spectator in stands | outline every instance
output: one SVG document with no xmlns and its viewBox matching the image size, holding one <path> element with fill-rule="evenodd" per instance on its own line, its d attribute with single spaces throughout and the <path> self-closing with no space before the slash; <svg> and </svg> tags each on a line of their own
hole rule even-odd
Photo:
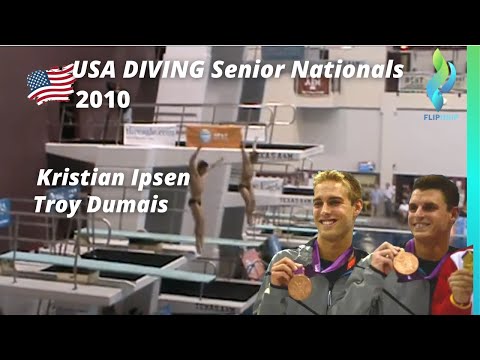
<svg viewBox="0 0 480 360">
<path fill-rule="evenodd" d="M 208 171 L 216 167 L 223 159 L 223 157 L 221 158 L 211 166 L 205 161 L 203 160 L 196 162 L 197 157 L 202 147 L 198 147 L 191 157 L 189 162 L 190 182 L 189 184 L 190 188 L 191 197 L 188 202 L 190 208 L 195 222 L 194 230 L 196 241 L 196 250 L 200 255 L 203 249 L 204 239 L 205 223 L 204 214 L 202 206 L 202 197 L 205 187 L 205 178 Z"/>
<path fill-rule="evenodd" d="M 431 303 L 441 266 L 456 249 L 450 246 L 450 231 L 458 216 L 459 193 L 455 184 L 446 177 L 439 175 L 430 175 L 421 177 L 415 181 L 409 204 L 408 222 L 414 238 L 399 247 L 386 242 L 378 247 L 372 254 L 361 261 L 349 277 L 344 298 L 337 303 L 336 314 L 385 315 L 427 315 L 431 313 Z M 401 253 L 405 259 L 396 263 L 394 259 Z M 414 266 L 417 259 L 419 266 Z"/>
<path fill-rule="evenodd" d="M 107 91 L 113 91 L 114 93 L 113 104 L 114 102 L 114 109 L 118 110 L 121 117 L 123 125 L 124 124 L 133 122 L 132 111 L 132 107 L 131 109 L 130 102 L 126 108 L 120 108 L 119 105 L 118 98 L 120 91 L 124 90 L 126 89 L 122 88 L 120 84 L 111 81 L 107 82 Z M 111 111 L 108 116 L 112 115 Z"/>
<path fill-rule="evenodd" d="M 402 204 L 399 205 L 398 212 L 400 217 L 400 221 L 403 223 L 407 223 L 408 219 L 409 206 L 408 201 L 409 200 L 404 199 L 402 200 Z"/>
<path fill-rule="evenodd" d="M 375 184 L 375 186 L 371 193 L 370 200 L 371 198 L 371 216 L 373 217 L 378 215 L 378 209 L 380 205 L 380 203 L 382 199 L 382 192 L 378 184 Z"/>
<path fill-rule="evenodd" d="M 255 198 L 252 183 L 252 179 L 254 175 L 254 165 L 258 160 L 258 154 L 256 151 L 256 142 L 254 142 L 252 151 L 248 156 L 245 150 L 245 146 L 244 142 L 241 143 L 242 163 L 242 168 L 241 179 L 240 183 L 238 187 L 240 193 L 245 203 L 245 209 L 247 220 L 248 225 L 252 226 L 253 222 L 253 216 L 256 206 Z"/>
<path fill-rule="evenodd" d="M 385 211 L 385 215 L 390 218 L 393 214 L 393 207 L 395 192 L 393 186 L 390 185 L 390 183 L 386 183 L 385 191 L 384 191 Z"/>
<path fill-rule="evenodd" d="M 260 315 L 278 314 L 285 315 L 296 315 L 329 314 L 334 310 L 336 303 L 345 291 L 345 286 L 349 275 L 359 260 L 367 255 L 364 251 L 353 248 L 352 241 L 354 224 L 363 207 L 361 186 L 357 179 L 348 173 L 334 170 L 317 173 L 314 179 L 313 217 L 319 233 L 306 244 L 293 249 L 280 250 L 272 259 L 263 280 L 254 308 L 254 313 Z M 296 288 L 301 292 L 308 290 L 304 295 L 308 297 L 299 300 L 295 294 L 290 291 L 289 286 L 300 278 L 307 281 L 308 288 Z"/>
</svg>

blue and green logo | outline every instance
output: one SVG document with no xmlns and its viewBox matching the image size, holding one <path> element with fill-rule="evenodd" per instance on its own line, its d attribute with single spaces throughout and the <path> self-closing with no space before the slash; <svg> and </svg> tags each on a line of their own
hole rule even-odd
<svg viewBox="0 0 480 360">
<path fill-rule="evenodd" d="M 433 64 L 437 72 L 433 77 L 427 84 L 426 90 L 427 94 L 434 106 L 437 112 L 441 110 L 444 104 L 444 99 L 442 94 L 449 92 L 453 87 L 455 83 L 456 79 L 456 69 L 454 65 L 450 62 L 447 63 L 445 59 L 437 47 L 433 55 Z M 439 86 L 443 84 L 442 88 Z"/>
</svg>

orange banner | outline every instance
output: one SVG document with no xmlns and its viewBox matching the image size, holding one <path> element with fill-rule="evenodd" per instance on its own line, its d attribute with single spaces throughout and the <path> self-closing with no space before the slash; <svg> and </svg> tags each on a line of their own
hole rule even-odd
<svg viewBox="0 0 480 360">
<path fill-rule="evenodd" d="M 200 146 L 204 147 L 227 148 L 239 148 L 243 139 L 242 130 L 242 126 L 230 125 L 186 125 L 186 147 L 196 147 Z"/>
</svg>

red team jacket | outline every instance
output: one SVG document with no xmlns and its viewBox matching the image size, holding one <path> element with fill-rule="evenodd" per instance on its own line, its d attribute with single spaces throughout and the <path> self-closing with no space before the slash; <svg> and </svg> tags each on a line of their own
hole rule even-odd
<svg viewBox="0 0 480 360">
<path fill-rule="evenodd" d="M 448 283 L 448 279 L 452 273 L 459 269 L 463 268 L 463 256 L 468 250 L 473 248 L 469 246 L 469 248 L 455 252 L 447 258 L 440 271 L 437 284 L 433 295 L 432 304 L 432 315 L 472 315 L 472 302 L 467 306 L 460 306 L 456 305 L 452 302 L 451 295 L 452 294 Z"/>
</svg>

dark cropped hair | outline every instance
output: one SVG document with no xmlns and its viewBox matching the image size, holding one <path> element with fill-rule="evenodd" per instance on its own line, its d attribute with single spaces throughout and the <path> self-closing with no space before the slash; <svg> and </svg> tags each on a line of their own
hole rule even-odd
<svg viewBox="0 0 480 360">
<path fill-rule="evenodd" d="M 253 164 L 257 163 L 259 158 L 259 153 L 258 153 L 255 151 L 254 151 L 250 153 L 250 162 Z"/>
<path fill-rule="evenodd" d="M 459 192 L 457 187 L 451 180 L 444 176 L 440 175 L 428 175 L 419 178 L 415 181 L 413 186 L 413 190 L 417 189 L 422 191 L 431 189 L 438 190 L 442 193 L 449 212 L 453 207 L 457 207 L 459 204 Z"/>
<path fill-rule="evenodd" d="M 209 164 L 205 161 L 204 160 L 200 160 L 197 164 L 197 168 L 198 170 L 204 168 L 208 168 Z"/>
</svg>

